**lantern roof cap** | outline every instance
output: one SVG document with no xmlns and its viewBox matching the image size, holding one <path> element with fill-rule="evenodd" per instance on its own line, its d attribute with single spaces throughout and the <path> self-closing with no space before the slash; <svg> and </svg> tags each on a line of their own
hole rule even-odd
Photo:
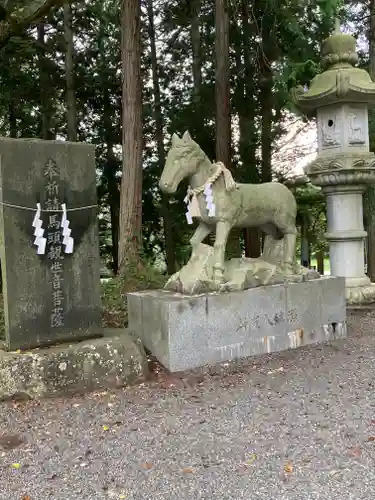
<svg viewBox="0 0 375 500">
<path fill-rule="evenodd" d="M 356 39 L 351 35 L 341 32 L 339 19 L 337 20 L 333 34 L 325 40 L 322 45 L 321 58 L 321 64 L 324 71 L 313 78 L 310 87 L 306 90 L 300 86 L 292 90 L 292 98 L 296 106 L 303 111 L 314 111 L 320 107 L 333 104 L 349 102 L 353 103 L 375 103 L 375 84 L 366 70 L 355 67 L 353 66 L 358 63 L 358 55 L 356 51 Z"/>
</svg>

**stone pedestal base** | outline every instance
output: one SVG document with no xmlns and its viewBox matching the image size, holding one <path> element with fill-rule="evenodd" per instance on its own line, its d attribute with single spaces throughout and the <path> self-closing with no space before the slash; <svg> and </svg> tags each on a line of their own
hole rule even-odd
<svg viewBox="0 0 375 500">
<path fill-rule="evenodd" d="M 357 305 L 375 303 L 375 283 L 371 283 L 369 279 L 367 284 L 360 286 L 352 286 L 346 288 L 346 298 L 348 305 Z"/>
<path fill-rule="evenodd" d="M 250 289 L 238 292 L 220 293 L 212 293 L 190 296 L 164 290 L 139 292 L 128 294 L 128 307 L 129 327 L 160 362 L 171 371 L 182 371 L 220 362 L 253 355 L 278 351 L 346 336 L 346 317 L 345 282 L 344 278 L 324 277 L 319 279 L 300 283 L 287 283 Z"/>
</svg>

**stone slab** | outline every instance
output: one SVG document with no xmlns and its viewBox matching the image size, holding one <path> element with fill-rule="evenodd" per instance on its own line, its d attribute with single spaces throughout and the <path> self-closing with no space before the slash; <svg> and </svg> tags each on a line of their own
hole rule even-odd
<svg viewBox="0 0 375 500">
<path fill-rule="evenodd" d="M 291 283 L 260 287 L 243 291 L 217 294 L 213 293 L 189 296 L 163 290 L 136 292 L 127 294 L 128 307 L 129 329 L 139 337 L 147 349 L 170 371 L 182 371 L 220 362 L 312 344 L 346 336 L 346 317 L 345 282 L 343 278 L 323 277 L 319 279 L 300 283 Z"/>
<path fill-rule="evenodd" d="M 5 336 L 8 350 L 25 349 L 101 335 L 100 266 L 98 233 L 95 158 L 94 145 L 66 142 L 0 138 L 0 243 L 5 313 Z M 71 211 L 67 213 L 74 242 L 74 250 L 72 254 L 65 253 L 60 226 L 62 212 L 43 212 L 43 209 L 61 210 L 61 203 L 66 203 L 68 210 L 90 206 L 94 208 Z M 46 253 L 38 256 L 32 224 L 36 211 L 36 203 L 41 203 L 41 218 L 47 241 Z"/>
<path fill-rule="evenodd" d="M 141 343 L 126 330 L 120 329 L 116 331 L 111 330 L 111 335 L 98 339 L 73 344 L 33 350 L 29 352 L 12 352 L 0 351 L 0 400 L 15 398 L 22 398 L 35 399 L 80 393 L 126 386 L 133 383 L 148 374 L 147 359 Z"/>
</svg>

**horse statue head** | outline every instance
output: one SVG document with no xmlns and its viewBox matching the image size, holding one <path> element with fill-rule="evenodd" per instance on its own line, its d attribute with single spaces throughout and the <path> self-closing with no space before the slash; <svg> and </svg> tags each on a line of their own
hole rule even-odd
<svg viewBox="0 0 375 500">
<path fill-rule="evenodd" d="M 159 186 L 161 190 L 170 194 L 175 193 L 180 183 L 184 178 L 189 177 L 195 174 L 200 163 L 206 159 L 207 157 L 196 142 L 191 137 L 187 130 L 180 139 L 177 134 L 173 134 L 171 147 L 168 153 L 162 175 L 159 182 Z"/>
</svg>

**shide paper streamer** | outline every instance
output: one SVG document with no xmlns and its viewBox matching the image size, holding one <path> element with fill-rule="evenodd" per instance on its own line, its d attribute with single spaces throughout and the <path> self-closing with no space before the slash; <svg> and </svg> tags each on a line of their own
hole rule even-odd
<svg viewBox="0 0 375 500">
<path fill-rule="evenodd" d="M 71 235 L 71 230 L 69 227 L 70 223 L 68 219 L 67 218 L 67 213 L 66 204 L 62 204 L 63 215 L 62 216 L 61 227 L 63 230 L 62 234 L 63 236 L 63 244 L 65 247 L 65 253 L 69 254 L 73 254 L 74 240 L 70 235 Z"/>
<path fill-rule="evenodd" d="M 32 225 L 35 228 L 34 233 L 35 238 L 34 243 L 37 247 L 37 255 L 41 255 L 45 254 L 47 240 L 44 236 L 45 231 L 42 227 L 43 222 L 40 217 L 41 215 L 41 207 L 40 203 L 37 203 L 37 211 L 34 218 Z"/>
<path fill-rule="evenodd" d="M 37 203 L 37 209 L 32 225 L 35 229 L 34 230 L 34 237 L 35 235 L 34 243 L 37 247 L 37 254 L 42 255 L 46 253 L 46 248 L 47 238 L 44 237 L 45 229 L 42 228 L 43 222 L 41 218 L 41 213 L 42 211 L 40 203 Z M 71 229 L 69 228 L 70 222 L 67 217 L 67 211 L 66 204 L 62 204 L 62 218 L 60 226 L 62 229 L 63 242 L 62 242 L 65 247 L 64 252 L 67 254 L 72 254 L 74 247 L 74 240 L 71 236 Z"/>
</svg>

